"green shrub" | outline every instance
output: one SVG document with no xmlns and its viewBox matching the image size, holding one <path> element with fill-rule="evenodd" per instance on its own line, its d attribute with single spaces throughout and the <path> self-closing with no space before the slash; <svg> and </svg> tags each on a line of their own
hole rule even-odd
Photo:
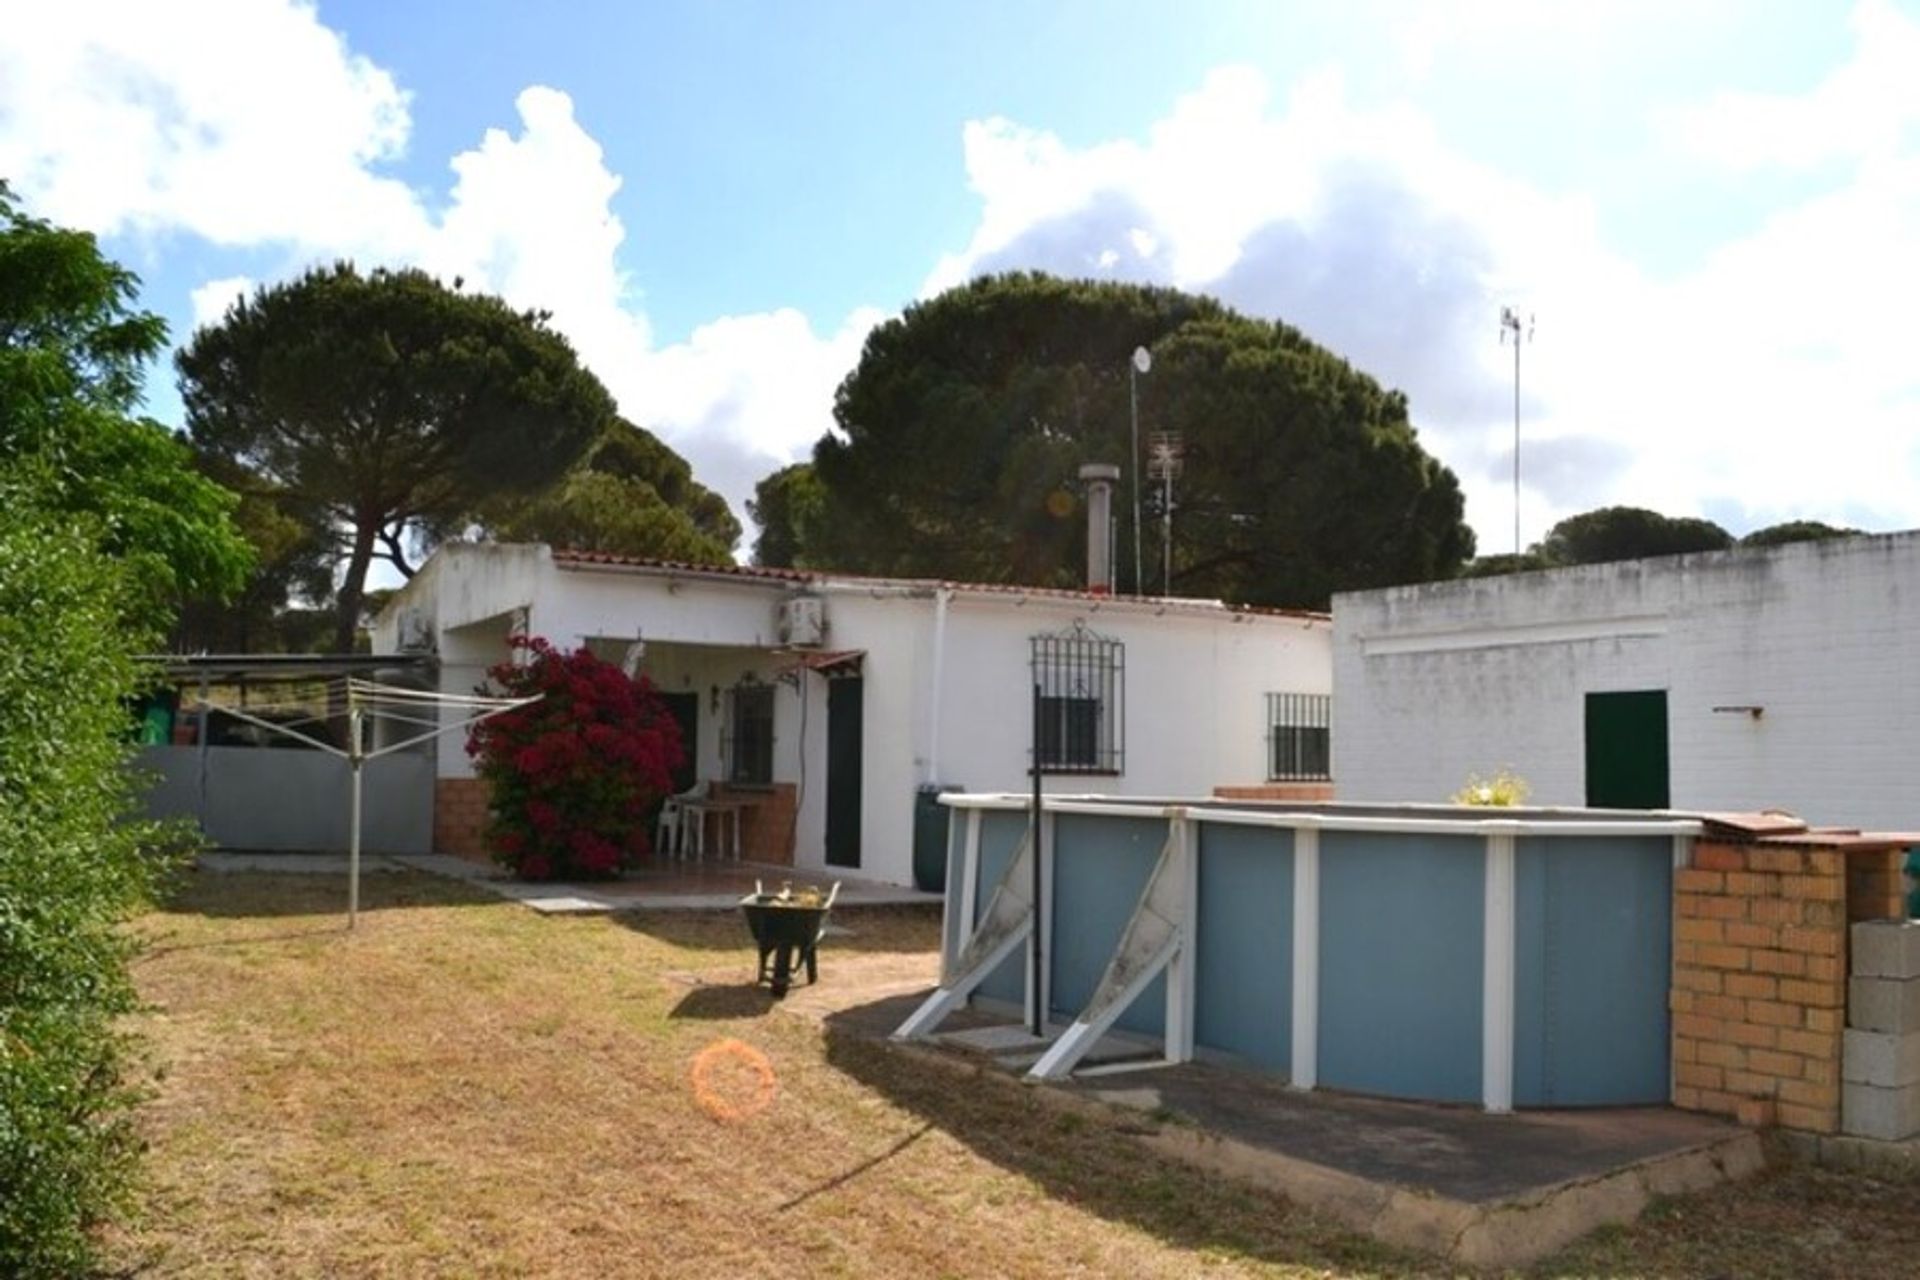
<svg viewBox="0 0 1920 1280">
<path fill-rule="evenodd" d="M 93 1228 L 123 1204 L 138 1146 L 129 1115 L 134 1096 L 124 1082 L 129 1043 L 114 1021 L 135 1006 L 125 964 L 131 944 L 118 926 L 151 889 L 156 867 L 141 851 L 153 829 L 122 820 L 132 801 L 126 757 L 127 698 L 139 682 L 125 625 L 127 581 L 119 566 L 94 549 L 94 539 L 36 509 L 0 472 L 0 1276 L 72 1275 L 90 1265 Z"/>
<path fill-rule="evenodd" d="M 1465 786 L 1453 795 L 1452 802 L 1459 805 L 1479 807 L 1512 807 L 1524 805 L 1530 793 L 1530 787 L 1522 777 L 1508 769 L 1503 768 L 1487 779 L 1470 773 Z"/>
</svg>

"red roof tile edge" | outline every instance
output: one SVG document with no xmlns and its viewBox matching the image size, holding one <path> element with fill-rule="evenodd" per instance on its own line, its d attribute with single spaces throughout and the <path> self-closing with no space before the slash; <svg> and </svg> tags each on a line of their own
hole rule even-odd
<svg viewBox="0 0 1920 1280">
<path fill-rule="evenodd" d="M 972 593 L 1031 596 L 1082 601 L 1107 607 L 1122 605 L 1153 607 L 1165 604 L 1210 606 L 1231 613 L 1331 622 L 1330 612 L 1229 604 L 1217 600 L 1188 597 L 1130 596 L 1076 589 L 1009 584 L 977 583 L 938 579 L 894 578 L 873 575 L 741 565 L 709 565 L 606 553 L 555 548 L 552 555 L 558 567 L 604 566 L 736 579 L 797 584 L 835 584 L 941 588 Z"/>
</svg>

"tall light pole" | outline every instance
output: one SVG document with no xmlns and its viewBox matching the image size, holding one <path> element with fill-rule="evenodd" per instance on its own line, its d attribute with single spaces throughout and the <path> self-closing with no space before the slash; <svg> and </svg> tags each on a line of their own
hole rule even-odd
<svg viewBox="0 0 1920 1280">
<path fill-rule="evenodd" d="M 1151 354 L 1145 346 L 1140 346 L 1132 353 L 1129 376 L 1131 439 L 1131 458 L 1129 469 L 1132 478 L 1133 536 L 1134 563 L 1133 594 L 1142 595 L 1141 520 L 1142 513 L 1140 483 L 1141 456 L 1139 438 L 1137 399 L 1137 377 L 1151 370 Z"/>
<path fill-rule="evenodd" d="M 1520 484 L 1520 397 L 1521 351 L 1523 341 L 1533 336 L 1533 317 L 1527 316 L 1523 325 L 1522 316 L 1513 307 L 1503 307 L 1500 319 L 1502 344 L 1511 333 L 1514 350 L 1514 426 L 1513 481 L 1514 554 L 1518 555 L 1522 552 L 1521 533 Z"/>
</svg>

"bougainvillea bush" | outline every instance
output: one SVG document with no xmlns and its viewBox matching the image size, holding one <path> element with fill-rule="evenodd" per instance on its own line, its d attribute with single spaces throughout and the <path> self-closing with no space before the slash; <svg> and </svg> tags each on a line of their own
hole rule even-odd
<svg viewBox="0 0 1920 1280">
<path fill-rule="evenodd" d="M 497 665 L 488 672 L 493 690 L 510 697 L 539 696 L 539 701 L 479 723 L 469 734 L 468 751 L 491 792 L 491 816 L 485 837 L 495 859 L 528 880 L 605 878 L 633 865 L 651 851 L 647 821 L 657 802 L 671 792 L 673 772 L 684 760 L 680 731 L 669 710 L 644 678 L 634 679 L 584 648 L 565 652 L 538 637 L 512 640 L 522 659 Z"/>
</svg>

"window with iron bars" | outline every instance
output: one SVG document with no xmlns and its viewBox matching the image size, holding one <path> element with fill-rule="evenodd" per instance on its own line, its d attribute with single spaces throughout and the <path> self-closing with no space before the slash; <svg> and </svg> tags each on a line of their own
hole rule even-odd
<svg viewBox="0 0 1920 1280">
<path fill-rule="evenodd" d="M 1124 768 L 1124 644 L 1095 634 L 1078 623 L 1063 633 L 1031 637 L 1031 676 L 1036 722 L 1030 763 L 1041 772 L 1120 775 Z"/>
<path fill-rule="evenodd" d="M 1330 730 L 1331 696 L 1323 694 L 1270 693 L 1266 696 L 1269 748 L 1268 781 L 1322 781 L 1331 779 Z"/>
<path fill-rule="evenodd" d="M 771 685 L 744 682 L 729 691 L 730 702 L 728 728 L 724 745 L 727 758 L 726 778 L 729 783 L 738 785 L 765 786 L 773 782 L 774 708 L 774 691 Z"/>
</svg>

